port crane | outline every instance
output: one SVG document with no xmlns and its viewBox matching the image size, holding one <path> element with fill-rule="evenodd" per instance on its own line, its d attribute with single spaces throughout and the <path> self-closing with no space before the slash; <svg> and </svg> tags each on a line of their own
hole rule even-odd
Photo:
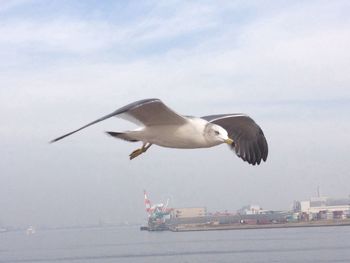
<svg viewBox="0 0 350 263">
<path fill-rule="evenodd" d="M 168 207 L 169 203 L 169 197 L 167 200 L 165 204 L 164 203 L 160 203 L 152 205 L 152 204 L 145 189 L 144 192 L 144 199 L 145 209 L 147 213 L 149 218 L 156 219 L 162 219 L 165 217 L 163 216 L 169 215 L 172 210 L 173 209 Z"/>
</svg>

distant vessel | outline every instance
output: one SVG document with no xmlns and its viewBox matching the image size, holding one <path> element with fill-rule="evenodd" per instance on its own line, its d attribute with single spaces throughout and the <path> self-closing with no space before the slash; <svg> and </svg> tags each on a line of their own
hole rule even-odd
<svg viewBox="0 0 350 263">
<path fill-rule="evenodd" d="M 33 226 L 29 226 L 26 231 L 26 234 L 29 235 L 35 234 L 36 232 L 35 228 Z"/>
</svg>

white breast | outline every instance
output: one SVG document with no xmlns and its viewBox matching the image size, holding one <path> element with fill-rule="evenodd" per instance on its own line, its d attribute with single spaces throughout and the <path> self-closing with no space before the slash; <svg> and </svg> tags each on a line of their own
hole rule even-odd
<svg viewBox="0 0 350 263">
<path fill-rule="evenodd" d="M 209 147 L 217 145 L 217 143 L 211 143 L 207 141 L 203 134 L 205 127 L 207 123 L 205 120 L 198 118 L 189 118 L 187 123 L 181 126 L 175 125 L 149 126 L 139 131 L 139 140 L 150 143 L 165 147 L 174 148 L 198 148 Z"/>
</svg>

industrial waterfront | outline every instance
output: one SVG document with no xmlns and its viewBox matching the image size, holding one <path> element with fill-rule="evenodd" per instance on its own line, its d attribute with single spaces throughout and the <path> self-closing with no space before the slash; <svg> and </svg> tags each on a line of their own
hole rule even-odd
<svg viewBox="0 0 350 263">
<path fill-rule="evenodd" d="M 284 211 L 264 210 L 258 205 L 251 205 L 245 206 L 234 212 L 227 212 L 229 211 L 211 213 L 204 207 L 169 208 L 169 199 L 165 204 L 161 203 L 152 205 L 145 190 L 144 195 L 145 208 L 148 215 L 148 219 L 147 226 L 141 227 L 141 230 L 155 231 L 164 231 L 166 230 L 175 232 L 194 231 L 223 230 L 287 228 L 306 227 L 345 226 L 350 226 L 350 198 L 331 198 L 322 196 L 314 197 L 304 201 L 294 201 L 293 209 Z"/>
</svg>

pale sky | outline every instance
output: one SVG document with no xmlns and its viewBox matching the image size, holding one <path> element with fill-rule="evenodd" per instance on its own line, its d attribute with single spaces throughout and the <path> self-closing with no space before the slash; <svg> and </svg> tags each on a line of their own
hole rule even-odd
<svg viewBox="0 0 350 263">
<path fill-rule="evenodd" d="M 266 209 L 289 209 L 294 200 L 303 200 L 315 195 L 318 185 L 322 194 L 333 197 L 347 197 L 350 193 L 350 51 L 350 1 L 342 1 L 74 1 L 0 0 L 0 109 L 1 115 L 0 136 L 0 225 L 39 225 L 58 226 L 96 223 L 100 220 L 108 223 L 131 222 L 143 222 L 146 217 L 143 201 L 143 189 L 147 190 L 152 201 L 159 202 L 170 198 L 170 206 L 177 207 L 206 206 L 209 211 L 236 210 L 247 204 L 259 204 Z M 153 97 L 159 98 L 176 111 L 185 115 L 203 116 L 212 114 L 242 112 L 251 116 L 263 129 L 269 144 L 269 156 L 267 162 L 253 167 L 242 161 L 224 145 L 210 149 L 188 150 L 170 149 L 152 146 L 148 152 L 132 161 L 127 156 L 140 145 L 110 138 L 103 133 L 107 130 L 120 131 L 134 126 L 121 119 L 110 119 L 54 144 L 47 143 L 52 139 L 87 123 L 133 101 Z"/>
</svg>

